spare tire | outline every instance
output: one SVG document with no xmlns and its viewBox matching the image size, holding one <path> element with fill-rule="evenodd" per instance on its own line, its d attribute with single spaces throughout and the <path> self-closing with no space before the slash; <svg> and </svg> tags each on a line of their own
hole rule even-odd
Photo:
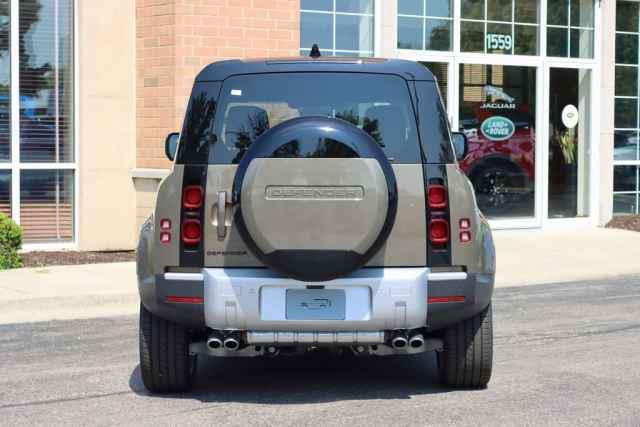
<svg viewBox="0 0 640 427">
<path fill-rule="evenodd" d="M 397 184 L 391 164 L 377 142 L 367 133 L 347 121 L 321 117 L 304 117 L 289 120 L 269 129 L 254 142 L 243 156 L 235 176 L 232 195 L 235 211 L 234 222 L 241 237 L 253 254 L 267 266 L 287 277 L 308 282 L 326 281 L 344 276 L 365 265 L 385 243 L 393 227 L 397 209 Z"/>
</svg>

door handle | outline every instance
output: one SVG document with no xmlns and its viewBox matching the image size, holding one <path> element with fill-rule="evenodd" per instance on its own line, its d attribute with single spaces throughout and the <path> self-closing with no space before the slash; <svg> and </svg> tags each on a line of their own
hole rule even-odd
<svg viewBox="0 0 640 427">
<path fill-rule="evenodd" d="M 218 240 L 224 240 L 226 236 L 227 230 L 227 193 L 223 191 L 218 192 L 216 205 L 214 206 L 213 219 L 213 224 L 217 229 L 217 234 Z"/>
</svg>

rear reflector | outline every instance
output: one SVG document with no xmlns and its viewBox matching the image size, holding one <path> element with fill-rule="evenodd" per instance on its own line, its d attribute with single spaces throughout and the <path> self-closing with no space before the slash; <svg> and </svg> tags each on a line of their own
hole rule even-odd
<svg viewBox="0 0 640 427">
<path fill-rule="evenodd" d="M 168 303 L 172 303 L 195 304 L 202 304 L 204 303 L 204 299 L 203 297 L 199 297 L 177 296 L 167 296 L 166 298 L 166 302 Z"/>
<path fill-rule="evenodd" d="M 203 187 L 195 185 L 197 186 L 189 186 L 185 187 L 183 195 L 183 204 L 184 208 L 189 209 L 198 209 L 202 206 L 203 200 Z"/>
<path fill-rule="evenodd" d="M 464 218 L 459 221 L 459 225 L 461 230 L 469 230 L 471 227 L 471 223 L 469 219 L 465 218 Z"/>
<path fill-rule="evenodd" d="M 456 303 L 465 302 L 465 296 L 443 296 L 441 297 L 428 297 L 428 304 L 441 303 Z"/>
<path fill-rule="evenodd" d="M 449 225 L 447 220 L 441 219 L 434 219 L 430 221 L 429 229 L 429 233 L 430 241 L 435 244 L 446 244 L 449 240 Z"/>
<path fill-rule="evenodd" d="M 160 242 L 164 244 L 167 244 L 171 242 L 171 234 L 167 232 L 162 232 L 160 235 Z"/>
<path fill-rule="evenodd" d="M 463 243 L 467 243 L 471 242 L 472 238 L 471 236 L 471 232 L 467 231 L 462 231 L 460 234 L 460 242 Z"/>
<path fill-rule="evenodd" d="M 430 209 L 441 209 L 446 208 L 447 204 L 447 193 L 446 188 L 442 185 L 430 185 L 428 188 L 428 201 Z"/>
<path fill-rule="evenodd" d="M 162 219 L 160 222 L 160 226 L 161 230 L 163 230 L 167 231 L 171 229 L 171 224 L 172 224 L 170 219 Z"/>
<path fill-rule="evenodd" d="M 184 244 L 194 246 L 199 244 L 201 240 L 202 236 L 202 232 L 200 220 L 196 219 L 189 219 L 185 220 L 182 226 L 182 240 Z"/>
</svg>

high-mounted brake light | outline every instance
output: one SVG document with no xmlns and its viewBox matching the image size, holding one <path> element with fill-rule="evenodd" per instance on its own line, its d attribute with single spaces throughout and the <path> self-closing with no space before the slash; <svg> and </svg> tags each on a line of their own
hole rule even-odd
<svg viewBox="0 0 640 427">
<path fill-rule="evenodd" d="M 182 240 L 184 244 L 191 246 L 195 246 L 199 244 L 202 238 L 202 229 L 200 220 L 196 219 L 188 219 L 183 222 L 182 227 Z"/>
<path fill-rule="evenodd" d="M 446 244 L 449 240 L 449 225 L 447 220 L 441 219 L 434 219 L 430 221 L 429 230 L 429 235 L 430 241 L 434 244 Z"/>
<path fill-rule="evenodd" d="M 183 204 L 184 208 L 189 209 L 198 209 L 202 206 L 203 200 L 203 187 L 196 185 L 192 186 L 185 187 L 183 194 Z"/>
<path fill-rule="evenodd" d="M 446 188 L 442 185 L 430 185 L 427 192 L 428 194 L 428 201 L 430 209 L 441 209 L 446 208 L 447 204 L 447 193 Z"/>
</svg>

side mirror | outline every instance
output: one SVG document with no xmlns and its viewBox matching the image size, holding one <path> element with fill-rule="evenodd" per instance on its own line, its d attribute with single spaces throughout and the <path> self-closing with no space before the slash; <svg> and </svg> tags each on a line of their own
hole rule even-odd
<svg viewBox="0 0 640 427">
<path fill-rule="evenodd" d="M 464 133 L 460 132 L 452 132 L 452 140 L 457 160 L 460 161 L 464 159 L 468 153 L 468 141 L 467 137 Z"/>
<path fill-rule="evenodd" d="M 180 134 L 178 133 L 172 133 L 167 136 L 165 143 L 165 155 L 170 161 L 174 161 L 176 156 Z"/>
</svg>

